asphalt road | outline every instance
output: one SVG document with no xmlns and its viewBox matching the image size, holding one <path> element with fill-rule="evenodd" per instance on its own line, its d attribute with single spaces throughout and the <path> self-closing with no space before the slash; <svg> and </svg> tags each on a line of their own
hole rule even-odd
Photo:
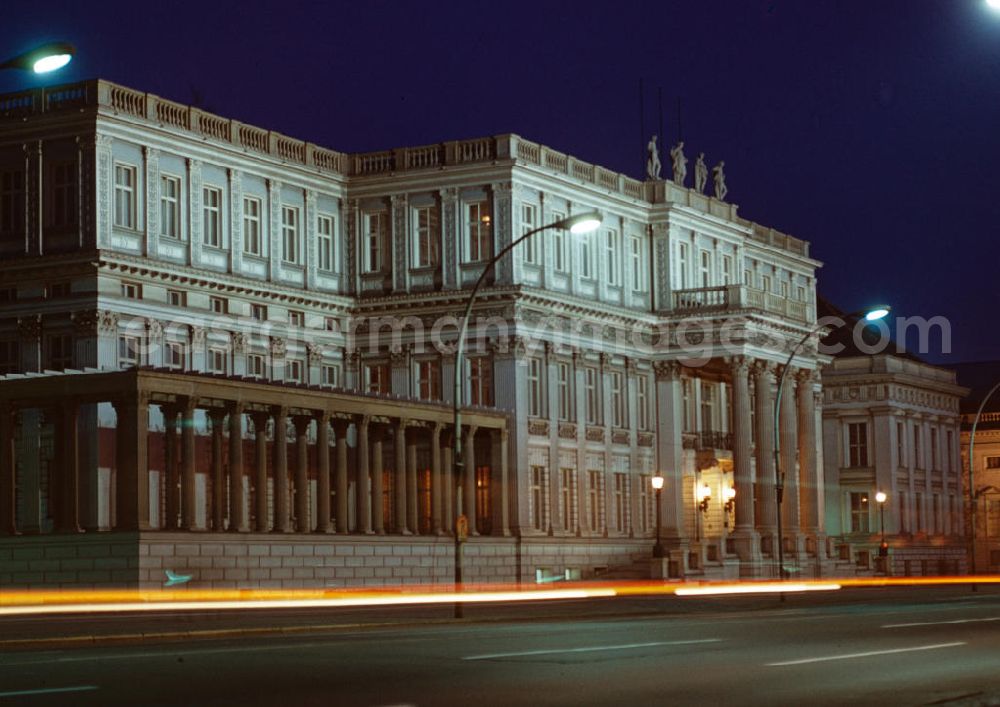
<svg viewBox="0 0 1000 707">
<path fill-rule="evenodd" d="M 312 633 L 280 634 L 209 640 L 107 644 L 62 650 L 7 650 L 0 654 L 0 705 L 569 705 L 610 704 L 777 705 L 870 704 L 874 705 L 983 704 L 1000 697 L 1000 592 L 918 588 L 837 592 L 825 596 L 795 597 L 780 605 L 774 597 L 687 600 L 674 597 L 481 608 L 464 622 L 447 622 L 438 610 L 362 612 L 258 613 L 251 615 L 201 616 L 197 624 L 210 627 L 247 623 L 257 626 L 343 625 Z M 120 633 L 171 621 L 170 616 L 113 618 Z M 28 632 L 32 620 L 0 621 L 0 636 Z M 54 623 L 62 634 L 105 623 L 104 619 Z"/>
</svg>

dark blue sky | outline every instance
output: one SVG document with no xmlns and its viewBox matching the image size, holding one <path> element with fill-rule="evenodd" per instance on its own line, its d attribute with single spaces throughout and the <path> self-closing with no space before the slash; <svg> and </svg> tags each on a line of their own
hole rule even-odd
<svg viewBox="0 0 1000 707">
<path fill-rule="evenodd" d="M 47 39 L 66 39 L 78 45 L 79 57 L 58 81 L 100 77 L 187 103 L 200 100 L 207 110 L 344 151 L 364 151 L 511 131 L 610 168 L 641 176 L 638 84 L 646 85 L 646 133 L 657 129 L 656 90 L 662 86 L 666 137 L 671 144 L 677 137 L 676 104 L 681 100 L 683 135 L 691 157 L 704 150 L 711 163 L 725 159 L 730 195 L 743 215 L 813 242 L 812 254 L 826 264 L 820 272 L 820 291 L 847 310 L 884 299 L 904 316 L 946 316 L 952 324 L 954 360 L 1000 358 L 1000 202 L 995 174 L 1000 153 L 1000 17 L 979 0 L 820 3 L 783 0 L 732 2 L 395 2 L 165 3 L 156 9 L 137 2 L 12 2 L 4 5 L 0 52 L 12 55 Z M 0 92 L 33 84 L 29 75 L 3 71 Z M 942 361 L 939 344 L 926 358 Z"/>
</svg>

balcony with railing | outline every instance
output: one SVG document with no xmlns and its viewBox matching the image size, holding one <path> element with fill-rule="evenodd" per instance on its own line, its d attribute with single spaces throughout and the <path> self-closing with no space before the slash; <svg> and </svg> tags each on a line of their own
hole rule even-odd
<svg viewBox="0 0 1000 707">
<path fill-rule="evenodd" d="M 813 322 L 813 312 L 808 303 L 789 299 L 761 290 L 743 285 L 727 285 L 723 286 L 677 290 L 673 292 L 672 303 L 672 311 L 677 314 L 685 315 L 700 314 L 718 314 L 746 310 L 755 310 L 806 323 Z"/>
</svg>

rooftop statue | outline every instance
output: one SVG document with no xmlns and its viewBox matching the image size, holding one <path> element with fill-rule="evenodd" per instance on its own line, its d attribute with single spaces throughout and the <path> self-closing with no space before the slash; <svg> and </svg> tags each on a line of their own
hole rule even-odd
<svg viewBox="0 0 1000 707">
<path fill-rule="evenodd" d="M 725 182 L 724 161 L 720 161 L 713 169 L 712 171 L 714 183 L 714 196 L 720 200 L 725 200 L 728 190 Z"/>
<path fill-rule="evenodd" d="M 683 152 L 684 142 L 680 141 L 671 149 L 670 154 L 672 159 L 673 181 L 679 185 L 683 186 L 686 178 L 687 170 L 686 166 L 688 161 Z"/>
<path fill-rule="evenodd" d="M 654 134 L 650 140 L 647 146 L 648 157 L 647 162 L 647 179 L 660 180 L 661 164 L 658 152 L 657 139 L 657 135 Z"/>
<path fill-rule="evenodd" d="M 695 188 L 698 193 L 704 193 L 708 176 L 708 169 L 704 159 L 704 154 L 703 152 L 698 155 L 695 166 L 694 181 Z"/>
</svg>

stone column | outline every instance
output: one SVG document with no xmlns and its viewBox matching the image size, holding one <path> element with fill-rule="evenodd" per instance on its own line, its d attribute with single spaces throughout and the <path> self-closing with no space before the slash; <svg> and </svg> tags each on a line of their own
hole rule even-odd
<svg viewBox="0 0 1000 707">
<path fill-rule="evenodd" d="M 684 409 L 679 362 L 657 362 L 654 366 L 656 378 L 656 416 L 657 462 L 664 479 L 664 486 L 660 496 L 660 508 L 662 515 L 661 539 L 669 551 L 679 551 L 678 560 L 683 563 L 683 552 L 688 545 L 684 527 L 683 472 L 683 445 Z"/>
<path fill-rule="evenodd" d="M 469 536 L 479 535 L 477 526 L 476 491 L 476 475 L 475 436 L 478 428 L 470 425 L 467 429 L 464 450 L 464 486 L 463 493 L 465 497 L 463 501 L 464 512 L 468 520 Z"/>
<path fill-rule="evenodd" d="M 797 556 L 801 537 L 800 531 L 798 472 L 796 466 L 798 457 L 796 417 L 796 407 L 794 381 L 794 371 L 790 370 L 785 377 L 779 413 L 780 462 L 783 473 L 784 487 L 782 509 L 783 534 L 787 540 L 791 540 L 791 551 Z M 786 547 L 790 544 L 786 540 Z"/>
<path fill-rule="evenodd" d="M 349 424 L 346 420 L 336 419 L 333 424 L 336 437 L 336 477 L 335 481 L 336 511 L 335 521 L 337 533 L 344 534 L 348 533 L 348 451 L 347 436 Z"/>
<path fill-rule="evenodd" d="M 164 405 L 160 407 L 164 418 L 164 472 L 165 508 L 166 516 L 164 526 L 164 530 L 174 530 L 178 529 L 180 503 L 177 446 L 177 421 L 178 409 L 171 405 Z"/>
<path fill-rule="evenodd" d="M 370 517 L 368 531 L 381 535 L 385 533 L 384 492 L 384 475 L 383 442 L 387 427 L 381 423 L 371 423 L 372 452 L 371 450 L 370 481 L 366 480 L 366 490 L 369 494 L 367 502 L 367 506 Z"/>
<path fill-rule="evenodd" d="M 419 534 L 420 527 L 419 516 L 420 511 L 418 475 L 417 468 L 417 444 L 411 440 L 406 447 L 407 465 L 407 507 L 408 529 L 414 534 Z"/>
<path fill-rule="evenodd" d="M 370 534 L 373 532 L 372 525 L 372 500 L 371 495 L 369 429 L 370 425 L 369 418 L 365 416 L 356 423 L 357 435 L 357 468 L 356 501 L 357 508 L 356 529 L 358 533 Z"/>
<path fill-rule="evenodd" d="M 14 414 L 10 404 L 3 400 L 0 404 L 0 535 L 17 535 L 16 525 L 15 490 L 15 464 L 13 450 L 14 428 Z"/>
<path fill-rule="evenodd" d="M 260 532 L 268 532 L 269 528 L 268 480 L 268 461 L 266 433 L 269 413 L 258 411 L 251 414 L 254 424 L 255 444 L 255 531 Z"/>
<path fill-rule="evenodd" d="M 817 539 L 822 531 L 819 522 L 819 500 L 820 482 L 817 470 L 815 404 L 813 388 L 813 371 L 803 369 L 799 371 L 797 392 L 798 414 L 799 494 L 800 501 L 801 527 L 818 552 L 820 543 Z"/>
<path fill-rule="evenodd" d="M 287 407 L 276 406 L 271 409 L 274 422 L 273 459 L 274 513 L 273 532 L 286 533 L 291 532 L 291 526 L 289 500 L 289 484 L 287 460 Z"/>
<path fill-rule="evenodd" d="M 319 413 L 316 418 L 317 428 L 317 520 L 316 533 L 332 533 L 331 514 L 330 453 L 329 444 L 330 414 L 324 411 Z"/>
<path fill-rule="evenodd" d="M 233 532 L 245 532 L 249 530 L 245 513 L 244 472 L 243 437 L 243 403 L 231 403 L 228 408 L 229 438 L 229 530 Z"/>
<path fill-rule="evenodd" d="M 182 450 L 181 454 L 182 492 L 182 529 L 189 531 L 197 530 L 196 494 L 195 447 L 196 441 L 194 423 L 194 414 L 197 407 L 197 399 L 189 398 L 183 402 L 181 413 L 181 428 Z"/>
<path fill-rule="evenodd" d="M 774 462 L 774 389 L 775 379 L 773 362 L 757 361 L 754 368 L 755 377 L 756 405 L 755 413 L 756 425 L 756 461 L 758 496 L 757 520 L 762 539 L 767 538 L 765 550 L 772 555 L 776 554 L 777 548 L 773 545 L 777 522 L 777 515 L 775 485 L 776 480 Z"/>
<path fill-rule="evenodd" d="M 210 412 L 211 430 L 212 487 L 211 491 L 212 507 L 212 516 L 211 525 L 214 532 L 224 531 L 226 502 L 225 489 L 225 479 L 223 463 L 223 430 L 225 419 L 225 410 L 213 408 Z"/>
<path fill-rule="evenodd" d="M 735 508 L 735 525 L 732 540 L 733 548 L 743 563 L 755 563 L 760 561 L 759 537 L 755 531 L 753 473 L 751 445 L 752 436 L 751 411 L 751 400 L 749 384 L 749 361 L 744 357 L 740 356 L 732 358 L 731 365 L 733 408 L 733 441 Z"/>
<path fill-rule="evenodd" d="M 313 419 L 309 416 L 297 416 L 293 419 L 296 435 L 296 464 L 294 484 L 295 531 L 305 533 L 311 531 L 311 520 L 309 510 L 309 487 L 308 470 L 309 466 L 308 451 L 308 430 Z"/>
<path fill-rule="evenodd" d="M 396 424 L 394 440 L 394 454 L 395 458 L 393 474 L 394 482 L 393 494 L 394 498 L 394 529 L 396 533 L 407 535 L 411 534 L 407 524 L 407 514 L 408 504 L 406 462 L 406 430 L 407 420 L 399 419 Z"/>
<path fill-rule="evenodd" d="M 431 534 L 440 536 L 443 532 L 442 514 L 443 498 L 442 475 L 441 432 L 442 426 L 439 422 L 432 426 L 430 434 L 431 468 Z"/>
<path fill-rule="evenodd" d="M 57 476 L 61 488 L 57 491 L 50 488 L 50 497 L 54 491 L 59 495 L 58 514 L 56 521 L 57 532 L 74 533 L 81 532 L 79 513 L 79 435 L 78 431 L 79 409 L 76 399 L 68 399 L 63 402 L 59 417 L 59 429 L 56 441 L 58 452 L 59 468 Z"/>
<path fill-rule="evenodd" d="M 134 392 L 114 402 L 117 417 L 116 430 L 116 530 L 150 530 L 148 474 L 148 399 L 145 394 Z"/>
<path fill-rule="evenodd" d="M 455 478 L 453 460 L 453 445 L 450 431 L 444 430 L 440 441 L 442 457 L 442 530 L 445 534 L 452 532 L 454 519 L 456 515 L 453 505 L 453 498 L 455 487 Z"/>
</svg>

